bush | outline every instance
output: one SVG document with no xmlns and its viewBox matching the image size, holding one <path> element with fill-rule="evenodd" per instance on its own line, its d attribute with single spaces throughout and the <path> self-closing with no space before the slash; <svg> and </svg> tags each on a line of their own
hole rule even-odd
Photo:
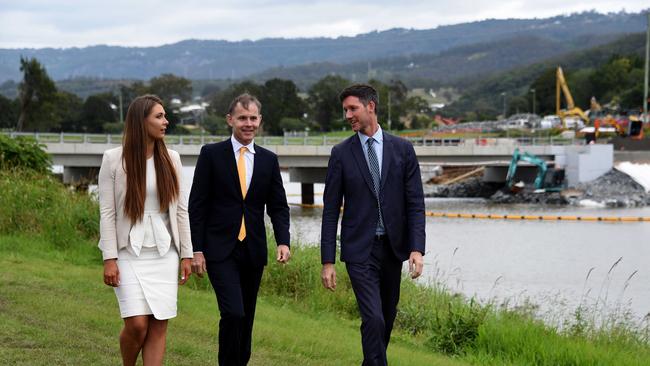
<svg viewBox="0 0 650 366">
<path fill-rule="evenodd" d="M 78 193 L 68 189 L 51 175 L 24 169 L 0 170 L 0 234 L 32 234 L 43 237 L 60 249 L 70 248 L 89 240 L 96 242 L 98 238 L 99 222 L 99 210 L 97 202 L 91 199 L 84 193 Z"/>
<path fill-rule="evenodd" d="M 32 138 L 20 136 L 15 138 L 0 134 L 0 170 L 8 170 L 18 168 L 30 169 L 42 173 L 50 172 L 51 164 L 51 157 L 42 149 L 43 145 L 39 144 Z"/>
<path fill-rule="evenodd" d="M 123 131 L 124 127 L 124 123 L 120 122 L 112 122 L 108 123 L 104 123 L 102 127 L 103 131 L 108 134 L 121 134 Z"/>
<path fill-rule="evenodd" d="M 429 343 L 435 349 L 443 352 L 447 354 L 462 354 L 468 347 L 473 345 L 479 334 L 479 330 L 486 318 L 489 308 L 482 306 L 473 299 L 467 304 L 455 304 L 452 302 L 447 303 L 447 311 L 437 313 L 433 321 L 432 334 L 429 339 Z"/>
</svg>

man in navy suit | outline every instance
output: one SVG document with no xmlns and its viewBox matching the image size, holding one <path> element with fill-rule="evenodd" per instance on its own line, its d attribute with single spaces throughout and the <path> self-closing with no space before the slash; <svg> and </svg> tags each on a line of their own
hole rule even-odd
<svg viewBox="0 0 650 366">
<path fill-rule="evenodd" d="M 321 238 L 322 281 L 325 288 L 334 290 L 336 286 L 335 260 L 337 227 L 341 204 L 345 203 L 341 225 L 341 260 L 345 262 L 362 319 L 361 329 L 363 356 L 363 365 L 387 365 L 386 350 L 388 346 L 399 299 L 402 262 L 408 259 L 412 278 L 417 278 L 422 272 L 425 247 L 425 217 L 423 193 L 419 165 L 412 145 L 407 141 L 384 132 L 379 125 L 377 115 L 378 98 L 376 90 L 371 85 L 357 84 L 344 89 L 339 96 L 347 120 L 356 134 L 333 147 L 329 161 L 323 200 L 324 204 Z"/>
<path fill-rule="evenodd" d="M 289 211 L 277 157 L 274 153 L 254 144 L 254 138 L 261 122 L 261 103 L 253 96 L 243 93 L 232 101 L 227 116 L 227 121 L 233 132 L 231 138 L 223 142 L 205 145 L 201 150 L 196 166 L 189 202 L 190 225 L 194 254 L 192 270 L 200 276 L 206 271 L 216 294 L 221 318 L 219 324 L 219 364 L 231 366 L 246 365 L 250 359 L 253 322 L 258 291 L 264 267 L 267 263 L 267 245 L 264 218 L 265 206 L 272 223 L 277 244 L 277 262 L 286 263 L 290 258 Z"/>
</svg>

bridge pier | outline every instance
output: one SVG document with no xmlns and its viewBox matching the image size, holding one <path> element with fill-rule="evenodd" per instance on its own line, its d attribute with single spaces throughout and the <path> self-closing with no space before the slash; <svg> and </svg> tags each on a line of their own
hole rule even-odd
<svg viewBox="0 0 650 366">
<path fill-rule="evenodd" d="M 314 184 L 312 183 L 301 183 L 301 203 L 304 204 L 314 204 Z"/>
<path fill-rule="evenodd" d="M 314 183 L 325 183 L 327 168 L 318 168 L 303 167 L 299 168 L 289 168 L 289 176 L 291 182 L 301 182 L 301 204 L 314 204 Z"/>
<path fill-rule="evenodd" d="M 98 180 L 99 167 L 76 167 L 64 166 L 63 171 L 63 183 L 66 184 L 78 185 L 79 184 L 97 184 Z"/>
</svg>

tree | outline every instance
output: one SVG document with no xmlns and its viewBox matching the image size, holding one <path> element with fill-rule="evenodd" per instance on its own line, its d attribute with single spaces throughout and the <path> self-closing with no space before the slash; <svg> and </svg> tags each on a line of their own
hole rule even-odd
<svg viewBox="0 0 650 366">
<path fill-rule="evenodd" d="M 244 93 L 248 93 L 259 98 L 263 93 L 263 87 L 251 81 L 242 81 L 244 82 L 232 84 L 224 90 L 215 94 L 215 96 L 211 99 L 210 108 L 211 111 L 218 116 L 225 116 L 228 112 L 228 108 L 233 99 L 239 95 Z M 263 117 L 266 110 L 263 105 L 262 113 Z"/>
<path fill-rule="evenodd" d="M 99 95 L 92 95 L 87 98 L 82 107 L 81 120 L 80 126 L 84 132 L 95 133 L 103 132 L 103 125 L 106 123 L 116 122 L 116 116 L 115 112 L 111 107 L 110 101 L 106 100 L 105 96 Z"/>
<path fill-rule="evenodd" d="M 60 120 L 60 131 L 80 132 L 83 131 L 80 126 L 83 103 L 82 99 L 76 95 L 65 91 L 59 91 L 57 94 L 57 113 Z"/>
<path fill-rule="evenodd" d="M 293 118 L 283 117 L 279 123 L 279 127 L 280 127 L 282 131 L 304 131 L 310 125 L 306 121 L 297 118 Z"/>
<path fill-rule="evenodd" d="M 192 96 L 192 85 L 190 80 L 185 78 L 179 77 L 172 74 L 163 74 L 158 77 L 150 78 L 149 85 L 149 92 L 158 96 L 167 104 L 174 98 L 178 98 L 184 101 L 189 101 Z"/>
<path fill-rule="evenodd" d="M 264 130 L 273 135 L 281 135 L 284 129 L 281 122 L 284 118 L 296 120 L 302 118 L 306 110 L 305 102 L 299 97 L 297 88 L 293 81 L 275 78 L 266 81 L 262 89 L 262 95 L 259 96 L 263 107 L 262 113 Z"/>
<path fill-rule="evenodd" d="M 208 131 L 209 135 L 215 135 L 228 134 L 228 126 L 225 117 L 218 116 L 211 114 L 209 114 L 203 119 L 202 124 L 203 128 Z"/>
<path fill-rule="evenodd" d="M 20 69 L 23 73 L 23 79 L 19 86 L 20 113 L 16 129 L 17 131 L 30 130 L 48 130 L 52 127 L 58 127 L 58 121 L 53 121 L 54 115 L 54 108 L 57 90 L 55 85 L 48 75 L 44 67 L 34 58 L 28 59 L 21 56 L 20 61 Z"/>
<path fill-rule="evenodd" d="M 377 114 L 380 124 L 387 129 L 389 120 L 390 119 L 390 128 L 393 129 L 401 129 L 404 127 L 399 118 L 406 115 L 405 105 L 408 89 L 400 80 L 391 80 L 389 84 L 385 84 L 377 80 L 370 80 L 368 83 L 376 89 L 378 93 L 379 102 L 377 108 Z M 390 118 L 389 117 L 389 110 L 390 112 Z"/>
<path fill-rule="evenodd" d="M 535 89 L 536 93 L 536 112 L 541 115 L 555 114 L 556 110 L 556 67 L 546 69 L 533 83 L 532 83 L 528 89 Z"/>
<path fill-rule="evenodd" d="M 509 99 L 507 105 L 507 115 L 509 116 L 514 114 L 525 113 L 529 113 L 529 100 L 524 96 L 514 96 Z"/>
<path fill-rule="evenodd" d="M 0 94 L 0 128 L 11 128 L 15 126 L 18 119 L 19 113 L 19 105 L 18 100 L 12 100 L 7 98 Z"/>
<path fill-rule="evenodd" d="M 122 96 L 123 106 L 125 106 L 124 111 L 125 115 L 128 107 L 133 100 L 137 97 L 145 94 L 150 93 L 148 87 L 141 81 L 137 81 L 127 85 L 120 85 L 120 92 Z"/>
<path fill-rule="evenodd" d="M 321 131 L 328 131 L 342 127 L 345 125 L 343 117 L 342 108 L 338 96 L 341 91 L 351 83 L 342 77 L 337 75 L 328 75 L 317 82 L 309 89 L 309 93 L 308 101 L 310 105 L 316 122 L 319 126 Z"/>
</svg>

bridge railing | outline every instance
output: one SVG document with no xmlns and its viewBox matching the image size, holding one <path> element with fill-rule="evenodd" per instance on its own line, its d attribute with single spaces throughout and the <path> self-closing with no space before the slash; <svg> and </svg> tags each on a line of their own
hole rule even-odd
<svg viewBox="0 0 650 366">
<path fill-rule="evenodd" d="M 424 136 L 420 137 L 404 137 L 415 146 L 458 146 L 468 144 L 483 146 L 493 146 L 503 144 L 527 146 L 534 145 L 575 145 L 584 143 L 582 139 L 554 137 L 521 137 L 508 139 L 489 137 L 459 138 L 453 137 L 441 138 Z M 42 143 L 87 143 L 110 144 L 122 144 L 122 134 L 93 134 L 71 133 L 36 133 L 4 132 L 11 137 L 24 136 L 31 137 Z M 288 145 L 331 146 L 343 141 L 346 137 L 320 135 L 322 136 L 300 136 L 296 137 L 284 136 L 260 136 L 256 138 L 257 143 L 265 146 L 274 145 Z M 200 145 L 223 141 L 231 137 L 229 136 L 194 135 L 168 135 L 164 138 L 169 145 Z"/>
</svg>

